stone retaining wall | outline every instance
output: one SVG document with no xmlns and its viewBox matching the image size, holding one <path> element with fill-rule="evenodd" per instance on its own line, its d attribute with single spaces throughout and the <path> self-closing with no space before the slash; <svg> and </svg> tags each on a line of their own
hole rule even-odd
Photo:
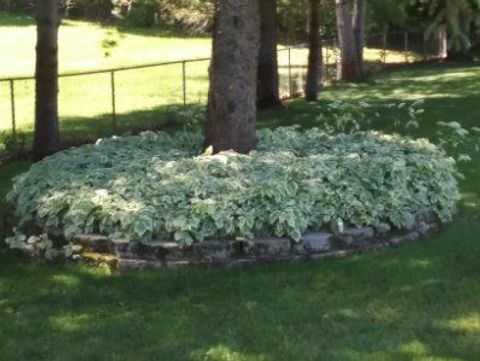
<svg viewBox="0 0 480 361">
<path fill-rule="evenodd" d="M 441 224 L 433 214 L 425 214 L 414 218 L 405 229 L 397 230 L 386 224 L 378 228 L 368 227 L 347 229 L 342 233 L 337 234 L 326 232 L 306 233 L 298 243 L 288 238 L 264 238 L 252 240 L 209 240 L 189 246 L 182 246 L 175 242 L 161 241 L 144 244 L 134 243 L 127 239 L 112 239 L 99 235 L 78 235 L 73 238 L 73 242 L 82 247 L 80 258 L 87 263 L 93 264 L 105 262 L 116 268 L 125 269 L 176 267 L 191 265 L 221 265 L 230 266 L 255 264 L 273 261 L 301 261 L 311 259 L 320 259 L 328 257 L 338 257 L 364 250 L 398 244 L 404 241 L 412 241 L 437 230 Z M 50 238 L 55 240 L 55 247 L 59 247 L 65 242 L 61 232 L 49 232 Z M 62 258 L 62 251 L 53 251 L 53 258 Z"/>
</svg>

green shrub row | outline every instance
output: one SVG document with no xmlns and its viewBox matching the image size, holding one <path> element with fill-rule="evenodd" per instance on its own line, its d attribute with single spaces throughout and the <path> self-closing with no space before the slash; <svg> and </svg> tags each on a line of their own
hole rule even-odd
<svg viewBox="0 0 480 361">
<path fill-rule="evenodd" d="M 68 235 L 83 233 L 99 233 L 117 237 L 128 237 L 140 242 L 174 239 L 184 244 L 215 238 L 247 238 L 272 235 L 290 237 L 297 240 L 307 230 L 333 229 L 340 230 L 345 226 L 377 226 L 386 222 L 402 228 L 414 214 L 432 210 L 444 221 L 451 220 L 459 195 L 455 173 L 455 162 L 426 140 L 416 140 L 373 132 L 362 132 L 338 135 L 328 135 L 317 129 L 302 130 L 290 127 L 258 131 L 258 149 L 247 156 L 229 152 L 214 155 L 201 155 L 202 135 L 196 132 L 181 132 L 174 135 L 149 132 L 136 136 L 109 139 L 59 153 L 36 164 L 26 173 L 16 178 L 8 200 L 14 205 L 21 226 L 34 222 L 42 226 L 63 228 Z"/>
</svg>

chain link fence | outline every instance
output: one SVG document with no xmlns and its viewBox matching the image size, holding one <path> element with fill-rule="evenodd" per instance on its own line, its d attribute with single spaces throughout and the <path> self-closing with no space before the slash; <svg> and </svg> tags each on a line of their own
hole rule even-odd
<svg viewBox="0 0 480 361">
<path fill-rule="evenodd" d="M 176 109 L 193 105 L 206 103 L 208 91 L 208 79 L 209 57 L 170 62 L 154 63 L 108 69 L 67 73 L 59 75 L 59 108 L 61 133 L 64 140 L 88 140 L 109 135 L 167 126 Z M 367 36 L 365 54 L 366 66 L 371 71 L 377 71 L 391 64 L 400 64 L 426 60 L 436 57 L 438 52 L 435 42 L 426 43 L 422 34 L 405 32 L 395 32 Z M 33 131 L 35 90 L 33 76 L 0 78 L 0 132 L 16 139 L 20 132 L 30 138 Z M 279 49 L 278 54 L 281 98 L 287 99 L 302 95 L 305 84 L 307 68 L 308 50 L 305 44 Z M 340 58 L 340 52 L 335 39 L 323 41 L 323 82 L 328 84 L 336 79 Z"/>
</svg>

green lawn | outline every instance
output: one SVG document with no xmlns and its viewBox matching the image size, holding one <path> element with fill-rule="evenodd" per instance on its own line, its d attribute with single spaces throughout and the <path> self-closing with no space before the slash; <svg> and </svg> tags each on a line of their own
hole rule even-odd
<svg viewBox="0 0 480 361">
<path fill-rule="evenodd" d="M 211 361 L 302 360 L 454 361 L 479 360 L 480 351 L 480 155 L 476 154 L 472 163 L 463 168 L 468 178 L 462 185 L 462 210 L 454 224 L 446 225 L 441 232 L 420 242 L 338 260 L 297 264 L 277 264 L 245 269 L 189 269 L 134 272 L 122 275 L 110 275 L 107 270 L 75 266 L 33 264 L 4 251 L 0 258 L 0 359 L 5 361 L 24 360 L 133 360 L 206 360 Z M 480 67 L 442 66 L 416 66 L 377 77 L 371 84 L 333 87 L 324 91 L 320 105 L 337 98 L 346 101 L 367 100 L 378 104 L 383 119 L 377 126 L 388 131 L 392 119 L 382 106 L 390 102 L 422 98 L 426 100 L 424 119 L 417 135 L 424 136 L 432 132 L 434 123 L 440 120 L 479 124 Z M 261 114 L 260 126 L 272 126 L 299 123 L 309 126 L 318 109 L 299 100 L 289 104 L 286 112 Z M 9 178 L 27 167 L 26 163 L 15 163 L 0 167 L 0 192 L 5 193 Z"/>
<path fill-rule="evenodd" d="M 211 40 L 206 37 L 185 37 L 158 30 L 120 28 L 83 22 L 65 20 L 59 30 L 60 73 L 106 69 L 133 65 L 209 57 L 211 50 Z M 182 78 L 182 64 L 118 72 L 115 76 L 116 92 L 117 133 L 163 125 L 169 120 L 165 118 L 165 108 L 170 105 L 183 104 Z M 61 134 L 64 140 L 97 138 L 113 134 L 111 115 L 111 84 L 110 73 L 60 78 L 59 106 Z M 0 33 L 2 37 L 0 44 L 0 78 L 12 76 L 29 76 L 34 73 L 35 53 L 35 27 L 33 19 L 27 16 L 18 16 L 0 12 Z M 33 128 L 34 96 L 34 80 L 15 81 L 16 117 L 17 127 L 31 138 Z M 186 64 L 186 94 L 188 104 L 205 103 L 208 89 L 208 61 Z M 307 53 L 306 49 L 296 49 L 291 52 L 292 76 L 293 91 L 303 90 Z M 0 82 L 0 131 L 11 130 L 10 86 L 8 82 Z M 288 51 L 280 51 L 279 56 L 282 95 L 288 95 L 289 90 L 288 63 Z M 405 53 L 390 50 L 386 62 L 405 61 Z M 380 58 L 379 49 L 366 49 L 366 59 L 377 62 Z M 117 46 L 110 50 L 110 55 L 106 57 L 102 42 L 107 39 L 116 41 Z M 329 48 L 329 61 L 332 66 L 335 60 Z M 415 54 L 409 54 L 411 60 L 415 59 Z"/>
</svg>

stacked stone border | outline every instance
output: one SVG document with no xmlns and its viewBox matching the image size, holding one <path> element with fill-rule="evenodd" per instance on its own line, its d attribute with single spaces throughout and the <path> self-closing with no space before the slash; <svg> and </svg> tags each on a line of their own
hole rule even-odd
<svg viewBox="0 0 480 361">
<path fill-rule="evenodd" d="M 416 240 L 438 230 L 442 224 L 433 213 L 424 213 L 412 218 L 404 229 L 396 229 L 388 224 L 384 224 L 378 227 L 349 228 L 340 233 L 326 232 L 305 233 L 298 242 L 287 238 L 278 238 L 274 237 L 249 240 L 208 240 L 188 246 L 183 246 L 178 243 L 169 241 L 157 241 L 146 244 L 142 244 L 125 239 L 113 239 L 100 235 L 77 235 L 73 237 L 73 243 L 82 247 L 77 259 L 91 265 L 106 264 L 115 269 L 174 268 L 185 266 L 244 266 L 276 261 L 303 261 L 345 256 L 357 252 L 399 244 L 403 242 Z M 51 260 L 62 260 L 66 258 L 62 247 L 68 243 L 61 230 L 38 230 L 32 234 L 47 233 L 54 244 L 52 249 L 45 253 L 31 252 L 31 256 L 42 257 Z"/>
</svg>

